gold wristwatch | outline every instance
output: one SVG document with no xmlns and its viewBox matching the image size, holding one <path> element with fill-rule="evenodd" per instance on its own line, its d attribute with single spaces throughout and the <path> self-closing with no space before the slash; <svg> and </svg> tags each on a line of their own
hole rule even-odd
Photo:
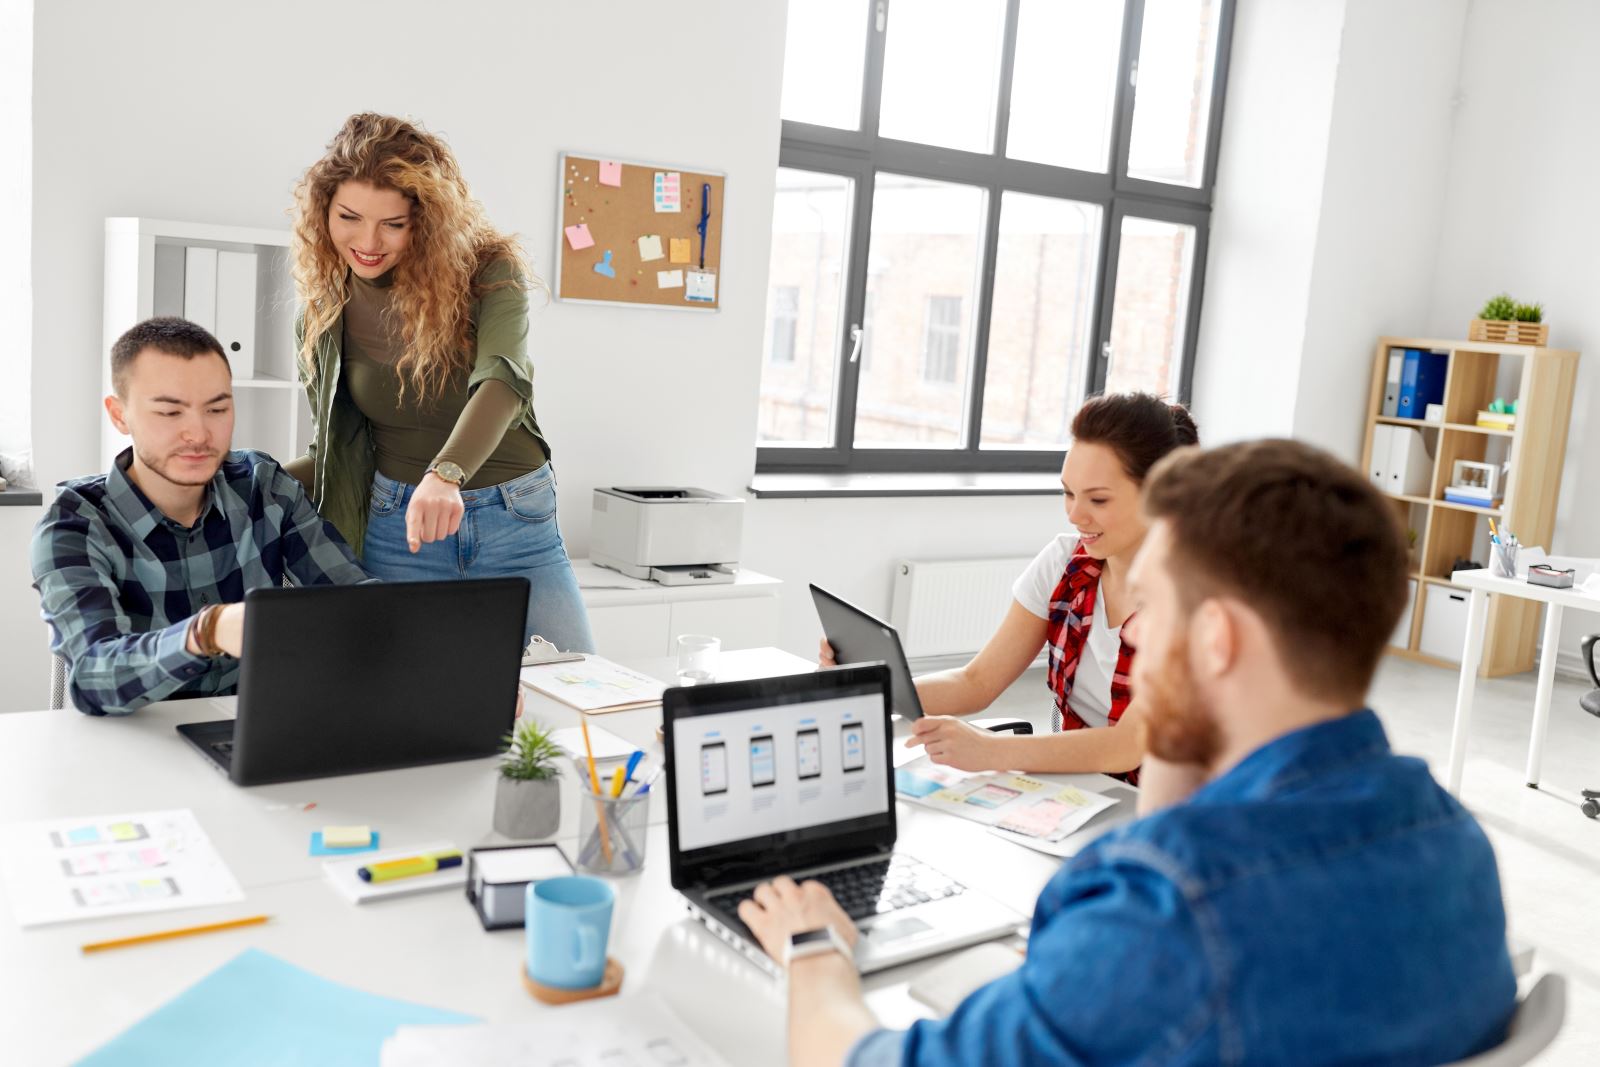
<svg viewBox="0 0 1600 1067">
<path fill-rule="evenodd" d="M 428 468 L 428 473 L 434 473 L 440 478 L 455 485 L 460 488 L 468 478 L 465 472 L 457 463 L 447 461 L 437 461 Z"/>
</svg>

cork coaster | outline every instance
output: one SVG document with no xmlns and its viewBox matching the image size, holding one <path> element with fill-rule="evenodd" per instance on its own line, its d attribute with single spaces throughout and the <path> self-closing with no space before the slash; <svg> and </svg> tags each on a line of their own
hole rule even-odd
<svg viewBox="0 0 1600 1067">
<path fill-rule="evenodd" d="M 624 967 L 615 959 L 608 956 L 601 984 L 591 989 L 571 989 L 549 986 L 534 980 L 527 972 L 525 962 L 522 968 L 523 985 L 532 996 L 546 1004 L 557 1005 L 616 995 L 620 990 L 624 976 Z"/>
</svg>

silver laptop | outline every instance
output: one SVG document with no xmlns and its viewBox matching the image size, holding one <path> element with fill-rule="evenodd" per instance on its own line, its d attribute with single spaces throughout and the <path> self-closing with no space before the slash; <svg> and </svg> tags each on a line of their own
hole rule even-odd
<svg viewBox="0 0 1600 1067">
<path fill-rule="evenodd" d="M 967 887 L 956 878 L 895 849 L 896 813 L 890 750 L 889 670 L 881 663 L 775 678 L 667 689 L 663 709 L 672 886 L 685 896 L 690 912 L 720 938 L 775 977 L 781 973 L 736 914 L 739 903 L 760 883 L 781 874 L 824 882 L 862 930 L 856 961 L 864 974 L 1009 934 L 1027 921 L 1025 916 Z"/>
</svg>

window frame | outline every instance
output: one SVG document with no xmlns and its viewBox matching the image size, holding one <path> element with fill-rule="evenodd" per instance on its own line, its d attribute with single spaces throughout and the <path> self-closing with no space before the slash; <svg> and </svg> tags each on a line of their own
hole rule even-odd
<svg viewBox="0 0 1600 1067">
<path fill-rule="evenodd" d="M 868 37 L 858 130 L 846 130 L 783 120 L 778 166 L 828 174 L 853 181 L 839 335 L 836 339 L 832 440 L 825 445 L 757 442 L 756 473 L 1037 472 L 1059 469 L 1064 451 L 980 447 L 1001 206 L 1005 191 L 1094 204 L 1101 208 L 1085 397 L 1102 391 L 1114 353 L 1108 351 L 1122 220 L 1127 215 L 1195 226 L 1195 243 L 1176 400 L 1190 403 L 1212 205 L 1236 0 L 1219 0 L 1217 40 L 1201 185 L 1193 188 L 1126 176 L 1133 117 L 1132 81 L 1137 69 L 1145 0 L 1126 0 L 1113 104 L 1113 128 L 1106 174 L 1006 158 L 1017 28 L 1022 0 L 1006 0 L 992 153 L 983 154 L 895 140 L 877 135 L 886 43 L 890 0 L 867 0 L 862 26 Z M 985 228 L 980 238 L 978 287 L 970 314 L 973 333 L 965 399 L 965 443 L 959 447 L 857 447 L 854 441 L 860 362 L 852 360 L 851 325 L 863 323 L 876 173 L 880 172 L 973 186 L 985 193 Z"/>
</svg>

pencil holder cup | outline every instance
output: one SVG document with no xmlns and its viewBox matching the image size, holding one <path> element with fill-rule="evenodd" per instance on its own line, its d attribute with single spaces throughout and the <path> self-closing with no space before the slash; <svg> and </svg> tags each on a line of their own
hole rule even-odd
<svg viewBox="0 0 1600 1067">
<path fill-rule="evenodd" d="M 614 798 L 585 791 L 579 802 L 579 847 L 576 863 L 578 869 L 594 874 L 627 875 L 637 873 L 644 865 L 647 840 L 649 795 Z"/>
<path fill-rule="evenodd" d="M 1492 576 L 1515 579 L 1516 575 L 1516 564 L 1518 552 L 1518 545 L 1502 543 L 1490 543 L 1490 572 Z"/>
</svg>

